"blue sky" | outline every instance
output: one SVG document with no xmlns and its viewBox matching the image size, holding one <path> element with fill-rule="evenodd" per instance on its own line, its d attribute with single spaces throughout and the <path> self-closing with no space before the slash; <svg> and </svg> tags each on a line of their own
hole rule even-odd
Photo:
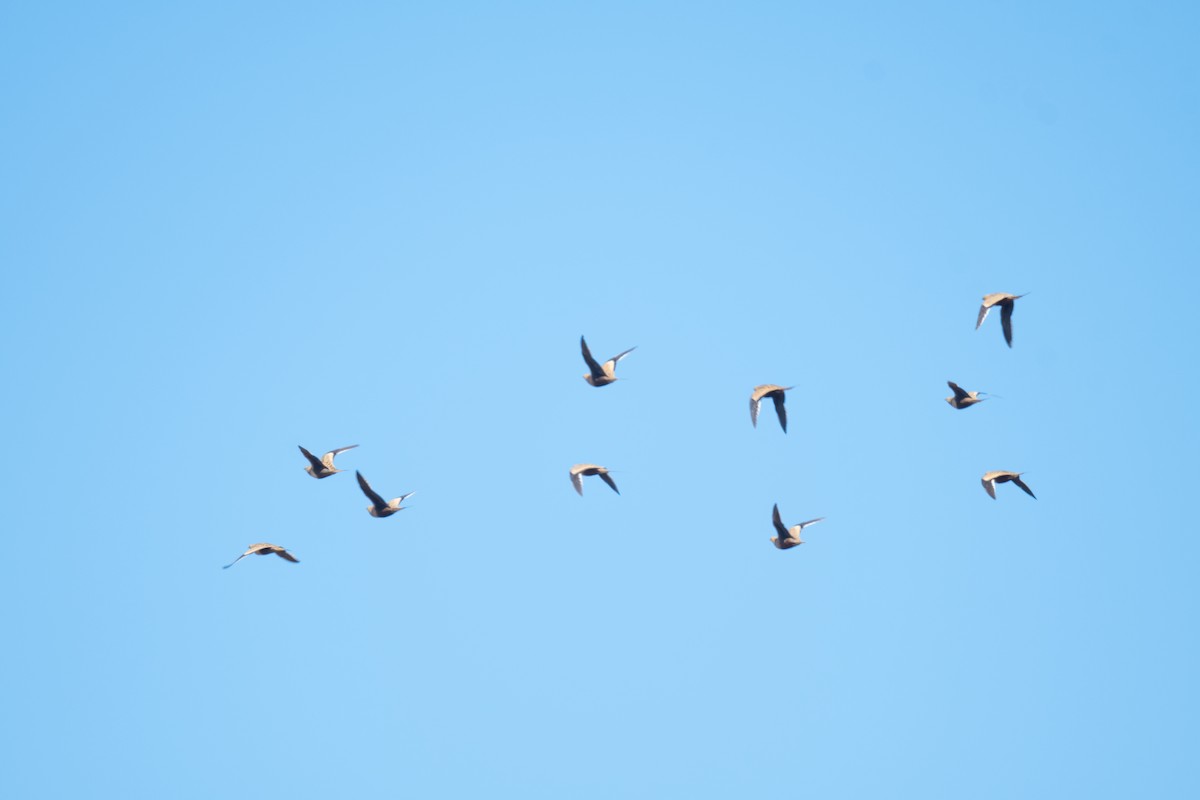
<svg viewBox="0 0 1200 800">
<path fill-rule="evenodd" d="M 1197 543 L 1189 506 L 1197 428 L 1187 400 L 1196 387 L 1190 296 L 1197 291 L 1197 12 L 1188 4 L 868 3 L 156 4 L 43 4 L 0 10 L 0 207 L 8 305 L 3 346 L 9 453 L 0 602 L 6 610 L 0 794 L 13 797 L 1063 797 L 1185 796 L 1196 792 Z M 338 465 L 361 470 L 386 497 L 415 490 L 408 512 L 372 519 L 350 473 L 312 481 L 296 445 L 319 452 L 355 442 Z M 747 418 L 752 386 L 792 383 L 789 434 Z M 1021 291 L 1009 351 L 994 319 L 972 330 L 982 294 Z M 579 334 L 601 359 L 638 345 L 606 389 L 584 384 Z M 790 523 L 826 515 L 798 550 L 772 549 L 771 505 Z M 989 469 L 1025 470 L 1037 502 L 1008 485 L 991 501 L 978 480 Z M 584 460 L 612 467 L 620 497 L 592 478 L 578 498 L 566 470 Z M 1003 396 L 960 413 L 945 405 L 946 379 Z M 258 540 L 286 545 L 303 563 L 257 558 L 219 569 Z"/>
</svg>

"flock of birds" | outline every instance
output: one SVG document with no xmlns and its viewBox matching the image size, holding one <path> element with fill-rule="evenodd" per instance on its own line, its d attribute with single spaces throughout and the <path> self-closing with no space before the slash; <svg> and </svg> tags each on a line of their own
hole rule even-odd
<svg viewBox="0 0 1200 800">
<path fill-rule="evenodd" d="M 582 378 L 592 387 L 603 387 L 618 381 L 615 372 L 617 364 L 637 348 L 630 348 L 602 363 L 592 356 L 585 339 L 582 335 L 580 341 L 582 356 L 589 370 Z M 786 392 L 794 388 L 770 384 L 755 386 L 750 397 L 750 413 L 752 426 L 756 427 L 762 402 L 768 398 L 772 399 L 781 429 L 787 433 Z M 977 319 L 976 330 L 981 326 L 993 308 L 999 306 L 1004 340 L 1012 348 L 1012 317 L 1015 301 L 1025 295 L 995 293 L 984 295 Z M 356 470 L 357 484 L 371 503 L 366 510 L 374 518 L 385 518 L 404 510 L 402 503 L 416 492 L 409 492 L 387 501 L 374 490 L 360 472 Z M 821 517 L 802 522 L 788 528 L 783 522 L 776 503 L 772 512 L 772 523 L 777 535 L 769 539 L 777 549 L 786 550 L 805 543 L 801 536 L 804 529 L 826 519 Z M 302 445 L 298 447 L 308 463 L 303 469 L 315 479 L 323 479 L 343 471 L 335 467 L 334 460 L 338 455 L 359 446 L 351 445 L 325 452 L 319 459 Z M 582 462 L 571 467 L 568 474 L 576 493 L 583 496 L 583 477 L 597 476 L 619 495 L 619 490 L 607 467 Z M 1022 473 L 999 470 L 986 472 L 981 479 L 984 490 L 995 500 L 995 485 L 1011 482 L 1035 499 L 1034 493 L 1020 477 Z M 231 563 L 222 568 L 227 569 L 249 555 L 276 555 L 292 563 L 299 563 L 298 559 L 283 547 L 269 543 L 255 543 Z M 965 390 L 952 381 L 947 381 L 953 395 L 944 399 L 954 408 L 962 410 L 983 401 L 982 392 Z"/>
</svg>

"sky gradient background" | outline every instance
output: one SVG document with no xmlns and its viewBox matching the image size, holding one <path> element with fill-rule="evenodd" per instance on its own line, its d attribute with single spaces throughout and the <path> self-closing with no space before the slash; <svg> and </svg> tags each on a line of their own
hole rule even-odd
<svg viewBox="0 0 1200 800">
<path fill-rule="evenodd" d="M 1200 115 L 1194 4 L 866 3 L 213 4 L 9 4 L 0 11 L 0 261 L 5 267 L 6 476 L 0 794 L 7 797 L 1182 797 L 1197 793 L 1197 541 L 1193 513 L 1196 270 Z M 360 470 L 386 498 L 416 489 L 407 512 L 371 519 L 351 472 L 312 481 L 296 444 L 318 453 L 355 442 L 338 466 Z M 791 383 L 789 435 L 766 413 L 753 430 L 746 406 L 752 386 Z M 994 317 L 972 331 L 981 295 L 1021 291 L 1009 351 Z M 637 344 L 609 388 L 584 384 L 580 333 L 601 360 Z M 797 550 L 772 549 L 771 506 L 778 501 L 787 524 L 826 515 Z M 592 478 L 578 498 L 566 470 L 584 460 L 612 467 L 620 497 Z M 991 501 L 978 481 L 990 469 L 1024 470 L 1038 501 L 1005 484 Z M 946 379 L 1003 396 L 959 413 L 945 405 Z M 253 557 L 224 572 L 219 568 L 258 540 L 286 545 L 303 563 Z"/>
</svg>

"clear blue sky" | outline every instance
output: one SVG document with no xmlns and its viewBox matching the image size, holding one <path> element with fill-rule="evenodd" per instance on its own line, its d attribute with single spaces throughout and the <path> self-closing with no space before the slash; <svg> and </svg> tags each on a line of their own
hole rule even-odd
<svg viewBox="0 0 1200 800">
<path fill-rule="evenodd" d="M 1 186 L 6 446 L 0 795 L 7 797 L 863 797 L 1181 797 L 1197 794 L 1198 538 L 1194 518 L 1196 347 L 1200 86 L 1196 6 L 1182 3 L 506 3 L 351 4 L 9 4 L 0 13 Z M 369 517 L 351 472 L 314 482 L 299 453 L 358 443 L 339 466 L 360 470 L 388 497 L 416 489 L 410 510 L 384 521 Z M 752 386 L 791 383 L 789 435 L 767 414 L 753 430 L 746 406 Z M 994 318 L 972 330 L 981 295 L 1022 291 L 1010 351 Z M 584 384 L 580 333 L 602 359 L 637 344 L 607 389 Z M 826 515 L 794 551 L 772 549 L 771 505 L 790 522 Z M 978 480 L 989 469 L 1025 470 L 1037 502 L 1008 485 L 991 501 Z M 566 470 L 582 460 L 612 467 L 620 497 L 592 478 L 579 498 Z M 945 405 L 946 379 L 1003 396 L 960 413 Z M 303 563 L 261 557 L 219 569 L 254 541 L 282 543 Z"/>
</svg>

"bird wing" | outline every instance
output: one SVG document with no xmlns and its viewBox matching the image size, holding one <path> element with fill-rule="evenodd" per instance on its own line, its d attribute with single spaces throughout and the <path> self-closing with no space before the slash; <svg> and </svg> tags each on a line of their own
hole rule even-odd
<svg viewBox="0 0 1200 800">
<path fill-rule="evenodd" d="M 799 523 L 798 527 L 802 530 L 807 527 L 825 520 L 825 518 L 817 518 L 810 520 Z"/>
<path fill-rule="evenodd" d="M 229 568 L 250 554 L 249 551 L 247 553 L 243 553 L 233 562 L 222 567 L 224 570 Z"/>
<path fill-rule="evenodd" d="M 570 474 L 571 481 L 575 489 L 581 497 L 583 494 L 583 488 L 582 473 L 573 471 Z"/>
<path fill-rule="evenodd" d="M 1035 499 L 1036 497 L 1030 488 L 1021 480 L 1019 476 L 1015 476 L 1010 480 L 1014 483 L 1029 495 Z"/>
<path fill-rule="evenodd" d="M 756 397 L 752 395 L 750 402 L 750 410 L 752 425 L 756 427 L 761 401 L 761 397 Z"/>
<path fill-rule="evenodd" d="M 324 454 L 322 458 L 322 463 L 327 467 L 331 469 L 334 467 L 334 458 L 339 454 L 348 450 L 356 448 L 359 445 L 352 445 L 335 449 Z"/>
<path fill-rule="evenodd" d="M 992 498 L 992 499 L 996 499 L 994 484 L 994 480 L 982 479 L 981 481 L 983 486 L 985 490 Z"/>
<path fill-rule="evenodd" d="M 776 530 L 781 541 L 790 538 L 790 535 L 788 530 L 782 522 L 777 503 L 773 506 L 772 521 L 773 525 Z"/>
<path fill-rule="evenodd" d="M 279 548 L 275 550 L 276 555 L 284 559 L 293 563 L 299 563 L 298 559 L 297 559 L 289 552 L 285 549 Z"/>
<path fill-rule="evenodd" d="M 990 305 L 985 304 L 981 306 L 977 320 L 976 329 L 977 331 L 987 317 L 990 310 Z"/>
<path fill-rule="evenodd" d="M 964 390 L 952 381 L 947 381 L 948 386 L 954 393 L 956 400 L 961 400 L 968 397 L 969 393 Z"/>
<path fill-rule="evenodd" d="M 606 483 L 618 494 L 620 493 L 614 481 L 607 472 L 600 472 L 599 474 L 602 480 Z"/>
<path fill-rule="evenodd" d="M 390 507 L 399 508 L 403 501 L 415 494 L 415 491 L 406 493 L 397 498 L 395 498 L 389 503 Z"/>
<path fill-rule="evenodd" d="M 588 367 L 591 374 L 594 378 L 600 378 L 604 377 L 604 371 L 598 362 L 595 360 L 590 351 L 583 336 L 581 336 L 580 343 L 583 358 Z"/>
<path fill-rule="evenodd" d="M 777 391 L 770 394 L 774 403 L 776 412 L 783 431 L 787 433 L 787 414 L 785 406 L 785 395 L 783 391 Z"/>
<path fill-rule="evenodd" d="M 615 356 L 607 361 L 604 366 L 606 371 L 610 371 L 615 370 L 616 363 L 637 348 L 635 346 Z"/>
<path fill-rule="evenodd" d="M 314 456 L 312 453 L 302 446 L 298 446 L 302 453 L 311 464 L 314 470 L 318 471 L 322 470 L 323 466 L 322 461 Z"/>
<path fill-rule="evenodd" d="M 379 494 L 374 491 L 363 477 L 360 472 L 356 471 L 356 477 L 360 487 L 363 492 L 377 509 L 384 509 L 388 507 L 387 503 Z"/>
<path fill-rule="evenodd" d="M 1015 304 L 1012 300 L 1007 300 L 1001 304 L 1001 321 L 1005 340 L 1010 349 L 1012 346 L 1012 324 L 1011 320 Z"/>
</svg>

